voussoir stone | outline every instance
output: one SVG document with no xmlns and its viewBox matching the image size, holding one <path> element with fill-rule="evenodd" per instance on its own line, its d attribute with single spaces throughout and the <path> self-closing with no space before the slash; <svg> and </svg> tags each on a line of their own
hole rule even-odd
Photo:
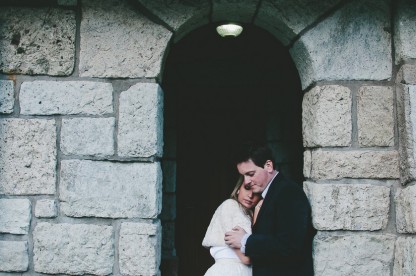
<svg viewBox="0 0 416 276">
<path fill-rule="evenodd" d="M 0 194 L 16 195 L 29 194 L 53 194 L 55 191 L 56 174 L 55 170 L 56 166 L 56 126 L 54 120 L 31 119 L 2 119 L 0 123 Z"/>
<path fill-rule="evenodd" d="M 22 83 L 20 91 L 20 102 L 21 114 L 28 115 L 41 115 L 64 114 L 78 114 L 101 115 L 113 112 L 113 91 L 112 84 L 100 82 L 82 81 L 35 81 L 31 82 L 26 82 Z"/>
<path fill-rule="evenodd" d="M 416 233 L 416 186 L 413 185 L 399 190 L 398 191 L 395 197 L 396 207 L 396 221 L 397 231 L 400 233 Z"/>
<path fill-rule="evenodd" d="M 292 56 L 300 75 L 303 89 L 307 87 L 313 82 L 327 80 L 383 80 L 391 78 L 392 66 L 391 43 L 391 36 L 388 30 L 390 23 L 389 7 L 388 2 L 381 2 L 377 0 L 350 2 L 301 36 L 290 50 Z"/>
<path fill-rule="evenodd" d="M 416 21 L 414 20 L 416 17 L 416 3 L 411 0 L 404 0 L 398 2 L 397 10 L 395 18 L 395 34 L 394 38 L 396 59 L 395 60 L 397 64 L 404 60 L 416 58 Z"/>
<path fill-rule="evenodd" d="M 76 28 L 75 11 L 73 10 L 58 8 L 38 8 L 6 7 L 2 6 L 0 10 L 0 31 L 1 35 L 0 40 L 1 57 L 0 64 L 0 71 L 5 73 L 14 74 L 44 74 L 58 76 L 70 75 L 73 71 L 75 59 L 75 48 Z"/>
<path fill-rule="evenodd" d="M 352 123 L 351 116 L 351 92 L 349 88 L 336 85 L 331 85 L 327 86 L 321 86 L 315 87 L 310 91 L 306 93 L 303 99 L 302 108 L 303 141 L 305 147 L 348 146 L 351 144 Z"/>
<path fill-rule="evenodd" d="M 0 233 L 23 234 L 28 234 L 30 225 L 31 215 L 31 202 L 27 199 L 0 199 Z"/>
<path fill-rule="evenodd" d="M 382 229 L 386 227 L 388 220 L 390 197 L 390 188 L 388 187 L 364 184 L 318 184 L 310 182 L 304 182 L 304 189 L 308 197 L 311 204 L 313 217 L 313 225 L 318 230 L 352 230 L 359 231 L 363 230 L 372 231 Z"/>
<path fill-rule="evenodd" d="M 225 22 L 223 21 L 234 22 L 241 22 L 248 23 L 252 22 L 259 0 L 242 0 L 238 1 L 232 0 L 214 0 L 212 3 L 212 19 L 215 23 L 215 21 Z"/>
<path fill-rule="evenodd" d="M 132 5 L 128 1 L 112 0 L 107 1 L 93 0 L 82 2 L 82 11 L 83 9 L 80 31 L 81 36 L 79 72 L 81 77 L 116 77 L 133 78 L 144 77 L 149 78 L 156 77 L 160 74 L 163 55 L 172 34 L 170 31 L 158 24 L 154 23 L 143 15 Z"/>
<path fill-rule="evenodd" d="M 156 218 L 161 209 L 161 189 L 162 173 L 159 163 L 134 163 L 128 162 L 124 163 L 101 161 L 77 160 L 63 160 L 61 163 L 61 177 L 60 190 L 61 210 L 65 215 L 73 217 L 85 217 L 132 218 L 138 217 L 143 218 Z"/>
<path fill-rule="evenodd" d="M 140 157 L 161 156 L 163 149 L 163 92 L 158 84 L 150 83 L 140 83 L 133 86 L 120 94 L 119 105 L 119 119 L 118 142 L 118 155 L 124 157 Z"/>
<path fill-rule="evenodd" d="M 319 149 L 311 152 L 311 157 L 310 161 L 312 165 L 306 165 L 305 167 L 310 168 L 310 172 L 306 172 L 305 175 L 309 175 L 310 178 L 315 179 L 330 179 L 353 178 L 395 179 L 399 178 L 399 159 L 398 152 L 393 150 L 387 151 L 351 150 L 353 151 L 337 151 L 323 150 Z"/>
<path fill-rule="evenodd" d="M 0 80 L 0 113 L 4 113 L 9 114 L 13 112 L 14 102 L 14 85 L 13 81 L 9 80 Z"/>
<path fill-rule="evenodd" d="M 114 249 L 113 230 L 112 226 L 85 224 L 66 224 L 68 223 L 55 224 L 40 222 L 37 225 L 33 233 L 34 249 L 33 250 L 34 254 L 33 259 L 35 272 L 54 274 L 62 274 L 81 275 L 85 274 L 102 275 L 106 275 L 111 274 L 114 260 Z"/>
<path fill-rule="evenodd" d="M 2 272 L 22 272 L 27 271 L 29 265 L 28 244 L 26 241 L 0 241 L 0 273 L 2 276 Z"/>
<path fill-rule="evenodd" d="M 411 276 L 416 275 L 416 262 L 415 264 L 416 256 L 416 237 L 399 237 L 396 242 L 395 251 L 395 256 L 393 272 L 393 276 Z"/>
<path fill-rule="evenodd" d="M 318 234 L 314 240 L 314 269 L 316 275 L 325 276 L 375 275 L 391 275 L 391 266 L 393 262 L 395 236 L 389 234 L 379 235 L 365 234 L 334 236 L 326 237 Z"/>
<path fill-rule="evenodd" d="M 121 275 L 158 275 L 161 258 L 161 254 L 160 250 L 161 246 L 161 234 L 162 230 L 159 220 L 155 223 L 143 222 L 138 223 L 130 222 L 125 222 L 121 224 L 119 243 L 119 263 Z"/>
</svg>

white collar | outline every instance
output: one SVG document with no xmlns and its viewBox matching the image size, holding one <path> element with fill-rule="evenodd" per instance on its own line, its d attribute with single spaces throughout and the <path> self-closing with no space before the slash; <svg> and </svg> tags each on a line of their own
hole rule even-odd
<svg viewBox="0 0 416 276">
<path fill-rule="evenodd" d="M 262 193 L 263 200 L 265 198 L 271 183 L 275 178 L 277 176 L 279 172 L 277 171 L 275 171 L 276 173 L 267 185 L 263 192 Z"/>
</svg>

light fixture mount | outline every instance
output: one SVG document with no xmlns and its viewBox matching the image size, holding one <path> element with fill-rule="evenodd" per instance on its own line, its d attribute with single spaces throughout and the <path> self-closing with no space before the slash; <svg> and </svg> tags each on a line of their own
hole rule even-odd
<svg viewBox="0 0 416 276">
<path fill-rule="evenodd" d="M 216 30 L 218 34 L 222 37 L 236 37 L 240 35 L 243 30 L 243 28 L 241 25 L 233 23 L 226 23 L 228 24 L 223 24 L 216 27 Z"/>
</svg>

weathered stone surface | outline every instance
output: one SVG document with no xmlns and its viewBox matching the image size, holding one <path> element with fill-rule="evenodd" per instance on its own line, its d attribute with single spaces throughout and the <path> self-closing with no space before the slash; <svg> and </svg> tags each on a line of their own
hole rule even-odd
<svg viewBox="0 0 416 276">
<path fill-rule="evenodd" d="M 416 275 L 416 262 L 415 264 L 416 256 L 416 239 L 413 237 L 399 237 L 396 242 L 395 251 L 395 256 L 393 272 L 393 276 L 411 276 Z"/>
<path fill-rule="evenodd" d="M 0 113 L 5 113 L 9 114 L 13 112 L 14 102 L 14 85 L 13 81 L 5 80 L 0 80 Z"/>
<path fill-rule="evenodd" d="M 63 6 L 76 6 L 77 4 L 77 0 L 57 0 L 57 4 Z"/>
<path fill-rule="evenodd" d="M 28 119 L 5 119 L 0 121 L 0 194 L 18 195 L 27 194 L 53 194 L 55 191 L 56 172 L 55 174 L 56 162 L 56 129 L 54 120 Z"/>
<path fill-rule="evenodd" d="M 156 223 L 149 223 L 145 222 L 139 223 L 125 222 L 121 224 L 119 244 L 119 263 L 121 275 L 158 275 L 161 257 L 160 251 L 161 243 L 161 226 L 159 221 Z"/>
<path fill-rule="evenodd" d="M 328 18 L 320 23 L 299 38 L 290 51 L 300 75 L 303 89 L 307 87 L 313 82 L 323 80 L 383 80 L 391 78 L 392 67 L 391 48 L 391 37 L 388 31 L 390 24 L 389 6 L 388 1 L 369 0 L 371 1 L 353 1 L 347 4 Z"/>
<path fill-rule="evenodd" d="M 57 206 L 55 200 L 51 199 L 41 199 L 36 201 L 35 212 L 35 216 L 39 218 L 52 218 L 57 216 Z"/>
<path fill-rule="evenodd" d="M 0 271 L 12 272 L 25 271 L 28 269 L 29 264 L 28 247 L 28 243 L 25 241 L 0 241 Z"/>
<path fill-rule="evenodd" d="M 5 73 L 14 74 L 27 74 L 70 75 L 74 69 L 75 51 L 75 34 L 76 30 L 75 11 L 58 8 L 34 8 L 12 7 L 3 7 L 0 11 L 0 32 L 2 35 L 0 39 L 1 59 L 0 64 L 0 71 Z"/>
<path fill-rule="evenodd" d="M 277 38 L 285 45 L 289 44 L 294 37 L 305 28 L 317 20 L 322 15 L 334 6 L 340 2 L 340 0 L 322 1 L 318 1 L 298 0 L 294 1 L 270 0 L 261 1 L 261 4 L 254 22 L 256 25 L 267 30 Z"/>
<path fill-rule="evenodd" d="M 328 86 L 319 86 L 314 88 L 305 94 L 302 105 L 303 143 L 305 147 L 345 146 L 349 146 L 351 143 L 352 123 L 351 118 L 351 93 L 350 88 L 334 85 Z"/>
<path fill-rule="evenodd" d="M 253 19 L 259 0 L 242 0 L 238 1 L 232 0 L 214 0 L 212 3 L 212 19 L 215 23 L 216 21 L 229 22 L 236 22 L 251 23 Z"/>
<path fill-rule="evenodd" d="M 395 18 L 394 17 L 395 23 L 395 34 L 394 39 L 396 59 L 395 60 L 397 65 L 401 61 L 413 58 L 416 58 L 416 3 L 411 0 L 403 0 L 398 2 L 398 6 Z"/>
<path fill-rule="evenodd" d="M 121 0 L 99 1 L 101 0 L 82 1 L 83 9 L 81 25 L 80 63 L 79 68 L 80 76 L 85 77 L 128 77 L 132 78 L 143 77 L 149 78 L 158 76 L 161 70 L 161 64 L 165 49 L 171 36 L 171 32 L 159 25 L 152 22 L 127 1 Z"/>
<path fill-rule="evenodd" d="M 0 233 L 24 234 L 28 234 L 30 225 L 31 215 L 31 202 L 27 199 L 0 199 Z"/>
<path fill-rule="evenodd" d="M 397 83 L 410 84 L 416 84 L 416 65 L 412 64 L 404 64 L 400 69 L 397 75 L 397 79 L 396 81 Z"/>
<path fill-rule="evenodd" d="M 41 115 L 64 114 L 81 114 L 100 115 L 114 112 L 112 103 L 113 97 L 112 95 L 113 89 L 110 83 L 84 81 L 67 81 L 63 82 L 53 81 L 35 81 L 33 82 L 24 82 L 21 87 L 20 96 L 20 100 L 21 114 L 28 115 Z"/>
<path fill-rule="evenodd" d="M 140 83 L 133 86 L 120 94 L 119 105 L 119 120 L 118 143 L 118 155 L 124 157 L 140 157 L 161 156 L 163 149 L 163 92 L 158 84 L 148 83 Z"/>
<path fill-rule="evenodd" d="M 177 41 L 191 31 L 209 23 L 210 5 L 211 5 L 209 0 L 189 0 L 185 1 L 177 0 L 168 1 L 162 0 L 137 0 L 148 10 L 172 28 L 175 32 L 175 40 Z"/>
<path fill-rule="evenodd" d="M 63 160 L 61 163 L 61 178 L 60 189 L 61 211 L 68 216 L 79 217 L 88 216 L 118 218 L 131 218 L 135 217 L 148 218 L 156 218 L 161 209 L 161 169 L 159 163 L 123 163 L 99 161 L 79 160 Z"/>
<path fill-rule="evenodd" d="M 304 189 L 309 199 L 312 209 L 314 227 L 318 230 L 354 230 L 358 231 L 363 230 L 371 231 L 383 229 L 387 226 L 390 200 L 390 188 L 381 186 L 362 184 L 318 184 L 310 182 L 304 182 Z"/>
<path fill-rule="evenodd" d="M 358 136 L 358 139 L 360 146 L 374 147 L 379 146 L 394 146 L 394 117 L 393 119 L 394 106 L 393 91 L 391 87 L 373 86 L 364 86 L 359 89 L 357 97 Z"/>
<path fill-rule="evenodd" d="M 84 274 L 105 275 L 112 273 L 112 268 L 114 260 L 114 244 L 112 230 L 112 226 L 85 224 L 69 224 L 65 223 L 59 224 L 55 224 L 40 222 L 36 227 L 33 234 L 34 246 L 34 255 L 33 259 L 34 263 L 34 268 L 36 272 L 55 274 L 63 274 L 80 275 Z"/>
<path fill-rule="evenodd" d="M 176 190 L 176 161 L 163 160 L 162 162 L 163 180 L 163 192 L 170 192 L 174 193 Z"/>
<path fill-rule="evenodd" d="M 61 135 L 61 144 L 60 144 L 62 153 L 66 155 L 82 155 L 103 156 L 114 155 L 114 136 L 115 118 L 71 118 L 62 120 Z"/>
<path fill-rule="evenodd" d="M 311 168 L 311 172 L 306 172 L 305 175 L 309 175 L 310 178 L 315 179 L 329 179 L 352 178 L 365 178 L 384 179 L 382 178 L 394 179 L 399 178 L 399 157 L 397 151 L 343 151 L 331 151 L 317 150 L 311 152 L 311 157 L 310 161 L 312 165 L 308 164 L 304 166 L 307 168 Z"/>
<path fill-rule="evenodd" d="M 318 234 L 315 238 L 314 243 L 314 263 L 315 275 L 325 276 L 370 275 L 391 275 L 391 266 L 393 262 L 395 236 L 387 234 L 383 235 L 379 235 L 363 234 L 347 236 L 348 235 L 327 237 Z"/>
<path fill-rule="evenodd" d="M 397 231 L 400 233 L 416 233 L 416 186 L 410 186 L 400 190 L 399 189 L 395 197 L 396 207 L 396 221 Z"/>
</svg>

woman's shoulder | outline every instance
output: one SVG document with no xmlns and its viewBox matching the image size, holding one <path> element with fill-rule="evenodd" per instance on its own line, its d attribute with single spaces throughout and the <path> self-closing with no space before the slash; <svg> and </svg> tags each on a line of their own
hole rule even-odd
<svg viewBox="0 0 416 276">
<path fill-rule="evenodd" d="M 234 207 L 238 207 L 238 202 L 236 200 L 232 199 L 227 199 L 219 206 L 222 207 L 230 208 Z"/>
</svg>

